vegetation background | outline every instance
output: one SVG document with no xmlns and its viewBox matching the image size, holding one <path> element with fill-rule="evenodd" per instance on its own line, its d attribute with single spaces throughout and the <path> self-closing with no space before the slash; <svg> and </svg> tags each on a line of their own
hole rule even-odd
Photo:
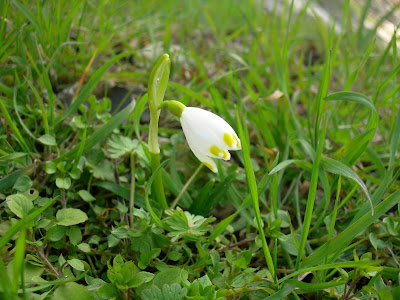
<svg viewBox="0 0 400 300">
<path fill-rule="evenodd" d="M 316 7 L 326 8 L 325 2 L 303 1 L 122 1 L 118 0 L 52 1 L 0 0 L 0 299 L 399 299 L 400 299 L 399 214 L 399 145 L 400 127 L 397 26 L 385 42 L 380 39 L 381 26 L 398 14 L 399 4 L 393 3 L 378 17 L 370 18 L 372 2 L 341 1 L 335 8 L 336 19 L 323 20 Z M 233 153 L 230 162 L 219 161 L 217 175 L 204 168 L 188 147 L 177 119 L 165 110 L 160 113 L 159 134 L 162 181 L 170 208 L 164 212 L 150 191 L 153 176 L 147 144 L 149 113 L 147 108 L 149 76 L 158 58 L 165 53 L 169 54 L 172 66 L 165 99 L 177 99 L 186 105 L 204 108 L 222 116 L 239 134 L 244 149 Z"/>
</svg>

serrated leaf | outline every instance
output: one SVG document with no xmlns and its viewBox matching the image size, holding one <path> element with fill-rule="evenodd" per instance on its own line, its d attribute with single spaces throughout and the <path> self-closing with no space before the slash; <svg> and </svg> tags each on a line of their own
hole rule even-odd
<svg viewBox="0 0 400 300">
<path fill-rule="evenodd" d="M 113 181 L 114 179 L 114 165 L 111 161 L 107 160 L 103 160 L 97 165 L 91 165 L 91 166 L 93 169 L 93 176 L 96 178 L 109 181 Z"/>
<path fill-rule="evenodd" d="M 127 137 L 123 136 L 120 136 L 114 135 L 108 140 L 107 144 L 110 146 L 109 150 L 111 159 L 112 158 L 117 158 L 128 154 L 135 150 L 138 146 L 138 142 L 137 140 L 133 140 Z"/>
<path fill-rule="evenodd" d="M 79 209 L 70 208 L 66 208 L 58 211 L 56 215 L 56 219 L 57 219 L 56 223 L 59 225 L 68 226 L 74 225 L 85 222 L 88 218 L 86 214 L 86 213 Z"/>
<path fill-rule="evenodd" d="M 166 299 L 183 300 L 187 294 L 187 289 L 183 287 L 183 289 L 179 284 L 176 283 L 169 285 L 168 284 L 164 284 L 161 289 L 155 285 L 152 286 L 151 289 L 144 290 L 141 294 L 141 299 L 144 300 L 153 300 Z"/>
<path fill-rule="evenodd" d="M 179 238 L 185 236 L 194 239 L 205 234 L 211 229 L 211 225 L 208 223 L 214 222 L 215 218 L 211 217 L 209 218 L 205 218 L 202 216 L 198 216 L 191 214 L 187 211 L 183 212 L 179 207 L 175 211 L 167 211 L 167 214 L 170 215 L 170 218 L 166 218 L 166 223 L 171 229 L 168 235 L 173 237 L 171 241 L 175 241 Z"/>
</svg>

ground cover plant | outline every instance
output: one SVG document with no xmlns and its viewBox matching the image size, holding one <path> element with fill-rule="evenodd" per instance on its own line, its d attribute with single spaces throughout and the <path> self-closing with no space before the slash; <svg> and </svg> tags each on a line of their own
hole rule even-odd
<svg viewBox="0 0 400 300">
<path fill-rule="evenodd" d="M 0 1 L 0 296 L 4 299 L 400 299 L 399 229 L 399 158 L 400 116 L 396 30 L 390 43 L 384 44 L 374 39 L 378 27 L 367 29 L 363 26 L 371 1 L 360 8 L 357 20 L 351 1 L 343 1 L 340 21 L 330 25 L 307 13 L 313 2 L 297 10 L 291 1 L 276 1 L 271 10 L 264 9 L 262 1 L 88 1 L 11 1 Z M 228 158 L 225 147 L 236 143 L 229 160 L 205 160 L 199 148 L 220 140 L 194 135 L 196 127 L 206 132 L 227 128 L 224 122 L 207 115 L 196 124 L 196 114 L 182 120 L 185 105 L 210 111 L 224 119 L 232 128 L 231 141 L 214 148 L 217 157 Z M 183 133 L 180 121 L 194 127 Z M 399 7 L 394 6 L 385 19 Z"/>
</svg>

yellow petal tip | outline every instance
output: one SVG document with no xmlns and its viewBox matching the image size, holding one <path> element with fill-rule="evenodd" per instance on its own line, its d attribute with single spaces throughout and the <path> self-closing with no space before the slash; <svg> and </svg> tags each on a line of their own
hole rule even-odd
<svg viewBox="0 0 400 300">
<path fill-rule="evenodd" d="M 217 169 L 211 165 L 211 164 L 206 162 L 202 162 L 204 165 L 212 171 L 216 173 L 217 171 Z"/>
<path fill-rule="evenodd" d="M 225 143 L 228 147 L 232 147 L 234 144 L 234 139 L 233 139 L 231 134 L 227 133 L 225 133 L 224 132 L 223 139 Z"/>
</svg>

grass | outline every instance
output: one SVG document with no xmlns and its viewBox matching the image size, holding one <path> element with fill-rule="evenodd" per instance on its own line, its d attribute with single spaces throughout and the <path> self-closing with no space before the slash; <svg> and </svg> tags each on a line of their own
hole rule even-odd
<svg viewBox="0 0 400 300">
<path fill-rule="evenodd" d="M 400 105 L 399 101 L 397 31 L 388 45 L 375 38 L 377 28 L 367 30 L 362 24 L 370 10 L 370 2 L 358 8 L 348 1 L 342 3 L 341 31 L 306 12 L 306 6 L 298 12 L 291 1 L 279 1 L 284 13 L 279 13 L 278 1 L 270 12 L 257 1 L 56 1 L 35 1 L 12 0 L 0 2 L 0 200 L 0 299 L 62 299 L 75 296 L 81 299 L 225 299 L 397 299 L 399 295 L 399 174 Z M 153 97 L 180 100 L 184 105 L 205 108 L 223 117 L 240 136 L 243 151 L 232 151 L 230 161 L 217 161 L 218 174 L 202 166 L 189 149 L 177 118 L 161 109 L 158 129 L 159 161 L 148 145 L 149 121 L 148 103 Z M 164 53 L 170 54 L 171 70 L 162 81 L 162 87 L 167 81 L 165 97 L 154 82 L 151 98 L 147 93 L 152 68 Z M 122 87 L 136 99 L 130 104 L 130 95 L 116 96 L 114 86 Z M 111 104 L 116 99 L 119 109 L 111 110 Z M 359 12 L 359 21 L 354 21 L 355 10 Z M 62 96 L 72 86 L 68 99 Z"/>
</svg>

